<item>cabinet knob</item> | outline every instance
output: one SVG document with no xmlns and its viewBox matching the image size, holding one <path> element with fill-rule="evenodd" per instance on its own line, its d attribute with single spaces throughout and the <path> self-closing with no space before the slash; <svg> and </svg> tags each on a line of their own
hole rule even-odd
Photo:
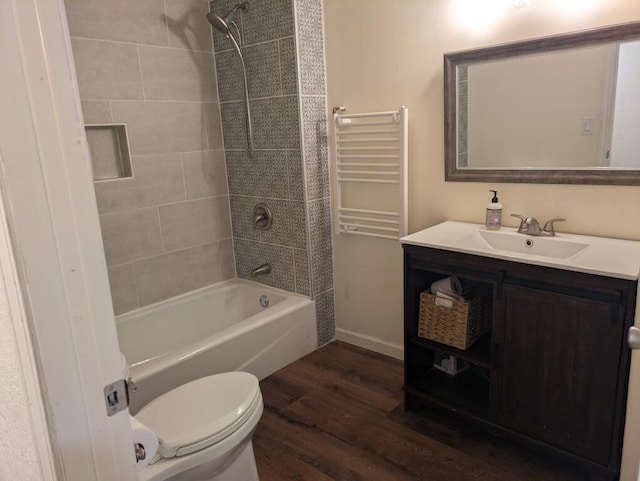
<svg viewBox="0 0 640 481">
<path fill-rule="evenodd" d="M 628 335 L 628 344 L 630 349 L 640 349 L 640 328 L 633 326 L 629 328 Z"/>
</svg>

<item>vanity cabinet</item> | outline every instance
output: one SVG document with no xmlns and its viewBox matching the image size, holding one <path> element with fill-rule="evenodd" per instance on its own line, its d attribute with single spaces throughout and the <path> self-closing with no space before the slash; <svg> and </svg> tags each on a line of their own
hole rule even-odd
<svg viewBox="0 0 640 481">
<path fill-rule="evenodd" d="M 492 380 L 494 402 L 490 418 L 509 428 L 602 464 L 608 464 L 610 456 L 609 447 L 614 423 L 616 392 L 625 322 L 619 316 L 620 308 L 614 301 L 598 300 L 505 284 L 495 323 L 495 367 Z"/>
<path fill-rule="evenodd" d="M 592 479 L 617 479 L 620 463 L 630 357 L 625 334 L 632 323 L 635 306 L 637 281 L 608 277 L 405 244 L 404 249 L 405 325 L 405 406 L 409 410 L 418 405 L 437 406 L 485 425 L 493 431 L 555 455 L 585 470 Z M 419 295 L 435 281 L 451 275 L 475 281 L 491 291 L 491 331 L 464 351 L 418 337 Z M 458 375 L 451 376 L 434 368 L 433 363 L 438 353 L 452 355 L 469 363 L 469 367 Z"/>
</svg>

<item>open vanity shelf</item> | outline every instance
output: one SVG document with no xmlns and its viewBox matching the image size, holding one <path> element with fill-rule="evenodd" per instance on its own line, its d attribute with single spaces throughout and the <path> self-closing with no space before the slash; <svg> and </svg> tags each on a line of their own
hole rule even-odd
<svg viewBox="0 0 640 481">
<path fill-rule="evenodd" d="M 633 322 L 636 299 L 637 279 L 632 280 L 506 260 L 404 243 L 405 375 L 404 384 L 406 409 L 423 406 L 448 410 L 456 415 L 486 426 L 493 432 L 543 451 L 590 474 L 584 479 L 617 480 L 619 475 L 630 359 L 630 352 L 626 344 L 626 332 Z M 491 292 L 490 330 L 467 349 L 462 350 L 418 336 L 420 292 L 428 290 L 432 283 L 447 276 L 455 276 L 483 284 Z M 454 377 L 433 367 L 437 354 L 452 355 L 470 365 Z"/>
<path fill-rule="evenodd" d="M 415 358 L 419 358 L 419 362 L 415 362 L 416 369 L 407 369 L 406 376 L 405 388 L 410 395 L 433 402 L 444 402 L 448 404 L 455 405 L 460 409 L 476 415 L 487 416 L 489 403 L 489 383 L 488 379 L 490 360 L 490 335 L 486 334 L 468 350 L 464 351 L 433 341 L 416 337 L 410 340 Z M 433 367 L 434 353 L 453 355 L 460 360 L 469 362 L 470 366 L 463 372 L 455 376 L 451 376 Z"/>
</svg>

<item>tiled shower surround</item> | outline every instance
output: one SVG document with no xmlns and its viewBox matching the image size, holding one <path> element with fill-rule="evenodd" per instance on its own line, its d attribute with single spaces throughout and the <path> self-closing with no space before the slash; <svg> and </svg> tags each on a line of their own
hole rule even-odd
<svg viewBox="0 0 640 481">
<path fill-rule="evenodd" d="M 127 124 L 133 177 L 96 181 L 95 188 L 115 313 L 120 313 L 235 276 L 228 195 L 211 34 L 207 23 L 200 25 L 207 10 L 206 2 L 187 0 L 66 0 L 65 4 L 71 37 L 85 124 Z M 93 160 L 100 157 L 102 144 L 91 143 Z"/>
<path fill-rule="evenodd" d="M 254 137 L 254 152 L 248 154 L 245 121 L 245 106 L 241 62 L 230 41 L 218 32 L 214 32 L 215 56 L 229 188 L 237 275 L 249 279 L 252 269 L 266 262 L 271 264 L 272 272 L 255 280 L 284 289 L 312 296 L 316 301 L 319 344 L 324 344 L 334 337 L 333 285 L 328 160 L 326 103 L 321 0 L 255 0 L 248 3 L 248 10 L 237 15 L 236 19 L 241 33 L 247 76 Z M 274 221 L 270 231 L 255 231 L 252 224 L 253 208 L 259 202 L 267 203 L 273 213 Z M 213 3 L 213 12 L 223 14 L 230 10 L 237 2 L 233 0 L 221 0 Z"/>
<path fill-rule="evenodd" d="M 65 0 L 85 122 L 89 124 L 127 123 L 133 178 L 95 181 L 95 186 L 115 311 L 120 313 L 235 276 L 249 278 L 251 269 L 269 261 L 273 272 L 255 280 L 314 297 L 317 307 L 319 345 L 334 338 L 334 321 L 330 214 L 321 0 L 249 0 L 248 11 L 236 17 L 242 33 L 256 146 L 250 159 L 246 150 L 243 80 L 239 58 L 227 39 L 215 32 L 215 58 L 210 27 L 205 18 L 209 2 L 202 0 Z M 266 232 L 254 231 L 251 224 L 253 205 L 264 201 L 274 213 L 273 228 Z M 237 2 L 224 0 L 214 1 L 213 10 L 225 12 Z"/>
</svg>

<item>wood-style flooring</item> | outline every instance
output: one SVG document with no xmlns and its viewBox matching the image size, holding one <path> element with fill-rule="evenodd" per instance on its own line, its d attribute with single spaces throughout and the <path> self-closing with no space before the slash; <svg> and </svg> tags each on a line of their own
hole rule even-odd
<svg viewBox="0 0 640 481">
<path fill-rule="evenodd" d="M 574 473 L 548 459 L 468 426 L 445 415 L 426 411 L 418 413 L 404 411 L 402 386 L 403 367 L 400 361 L 337 341 L 325 346 L 277 372 L 261 382 L 265 410 L 254 437 L 254 449 L 261 481 L 326 481 L 330 480 L 351 481 L 423 480 L 436 481 L 570 481 L 585 480 L 584 475 Z"/>
</svg>

